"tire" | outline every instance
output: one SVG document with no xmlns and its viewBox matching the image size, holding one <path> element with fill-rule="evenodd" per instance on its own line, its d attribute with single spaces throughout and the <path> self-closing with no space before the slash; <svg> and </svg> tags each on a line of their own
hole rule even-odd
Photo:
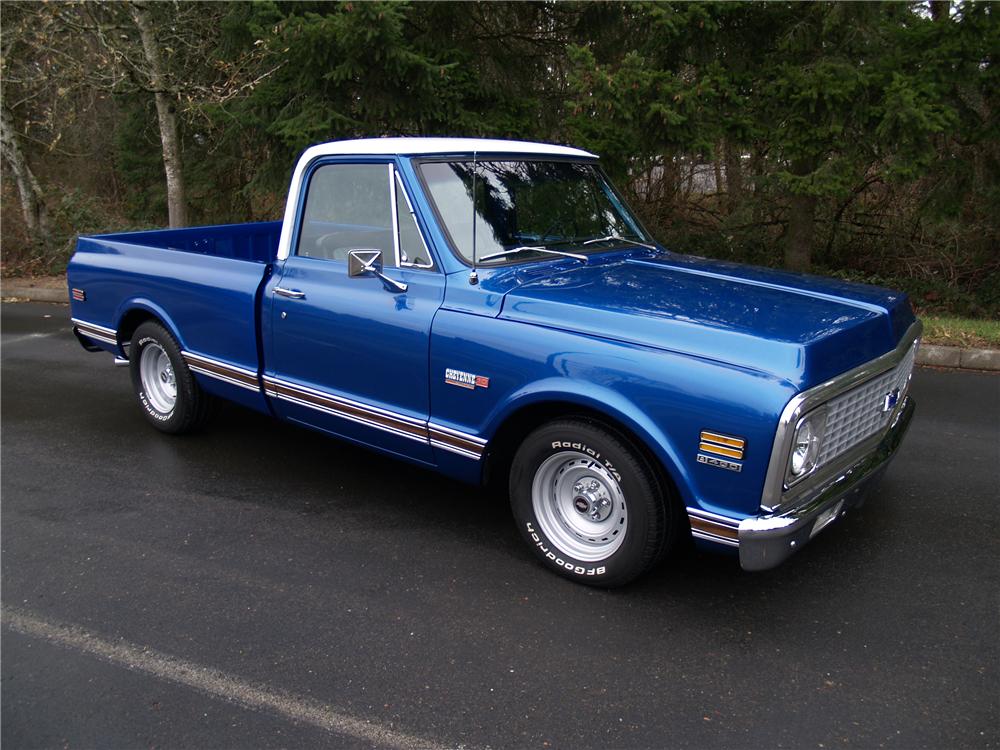
<svg viewBox="0 0 1000 750">
<path fill-rule="evenodd" d="M 140 407 L 148 422 L 161 431 L 170 434 L 180 434 L 194 431 L 202 427 L 210 415 L 213 399 L 200 388 L 183 358 L 179 346 L 173 336 L 159 323 L 151 321 L 140 324 L 133 335 L 129 349 L 131 381 Z"/>
<path fill-rule="evenodd" d="M 584 419 L 565 419 L 542 426 L 528 436 L 516 452 L 510 474 L 510 497 L 513 514 L 521 533 L 541 563 L 563 576 L 585 584 L 607 587 L 620 586 L 630 582 L 656 564 L 675 543 L 681 523 L 679 505 L 643 455 L 622 436 Z"/>
</svg>

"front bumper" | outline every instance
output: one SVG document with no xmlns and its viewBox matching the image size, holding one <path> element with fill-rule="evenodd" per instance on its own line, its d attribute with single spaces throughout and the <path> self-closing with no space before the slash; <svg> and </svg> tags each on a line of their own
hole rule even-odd
<svg viewBox="0 0 1000 750">
<path fill-rule="evenodd" d="M 881 441 L 873 451 L 815 491 L 807 501 L 790 511 L 745 519 L 739 523 L 738 532 L 740 563 L 744 570 L 753 571 L 764 570 L 775 567 L 800 548 L 829 523 L 844 515 L 848 509 L 860 506 L 864 501 L 866 491 L 879 479 L 897 450 L 913 416 L 916 407 L 911 397 L 906 397 L 893 423 Z"/>
</svg>

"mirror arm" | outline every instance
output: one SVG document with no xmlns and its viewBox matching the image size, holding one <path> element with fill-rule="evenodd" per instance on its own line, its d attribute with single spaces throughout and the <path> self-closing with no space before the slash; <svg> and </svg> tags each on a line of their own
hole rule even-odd
<svg viewBox="0 0 1000 750">
<path fill-rule="evenodd" d="M 385 275 L 380 271 L 370 268 L 371 273 L 380 279 L 388 290 L 398 293 L 403 293 L 407 291 L 409 285 L 397 281 Z"/>
</svg>

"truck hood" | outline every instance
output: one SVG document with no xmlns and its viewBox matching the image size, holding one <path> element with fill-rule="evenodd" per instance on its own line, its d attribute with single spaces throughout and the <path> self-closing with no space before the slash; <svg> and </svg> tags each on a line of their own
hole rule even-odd
<svg viewBox="0 0 1000 750">
<path fill-rule="evenodd" d="M 679 255 L 645 255 L 630 253 L 591 259 L 587 265 L 550 264 L 523 270 L 505 279 L 506 293 L 498 317 L 673 351 L 768 373 L 805 389 L 893 350 L 914 319 L 906 294 L 871 286 Z"/>
</svg>

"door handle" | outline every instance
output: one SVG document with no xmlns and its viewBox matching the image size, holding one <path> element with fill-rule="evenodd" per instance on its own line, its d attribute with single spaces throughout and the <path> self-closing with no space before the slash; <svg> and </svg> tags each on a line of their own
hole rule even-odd
<svg viewBox="0 0 1000 750">
<path fill-rule="evenodd" d="M 282 288 L 283 287 L 275 287 L 273 291 L 275 294 L 294 299 L 302 299 L 306 296 L 304 292 L 298 290 Z"/>
</svg>

